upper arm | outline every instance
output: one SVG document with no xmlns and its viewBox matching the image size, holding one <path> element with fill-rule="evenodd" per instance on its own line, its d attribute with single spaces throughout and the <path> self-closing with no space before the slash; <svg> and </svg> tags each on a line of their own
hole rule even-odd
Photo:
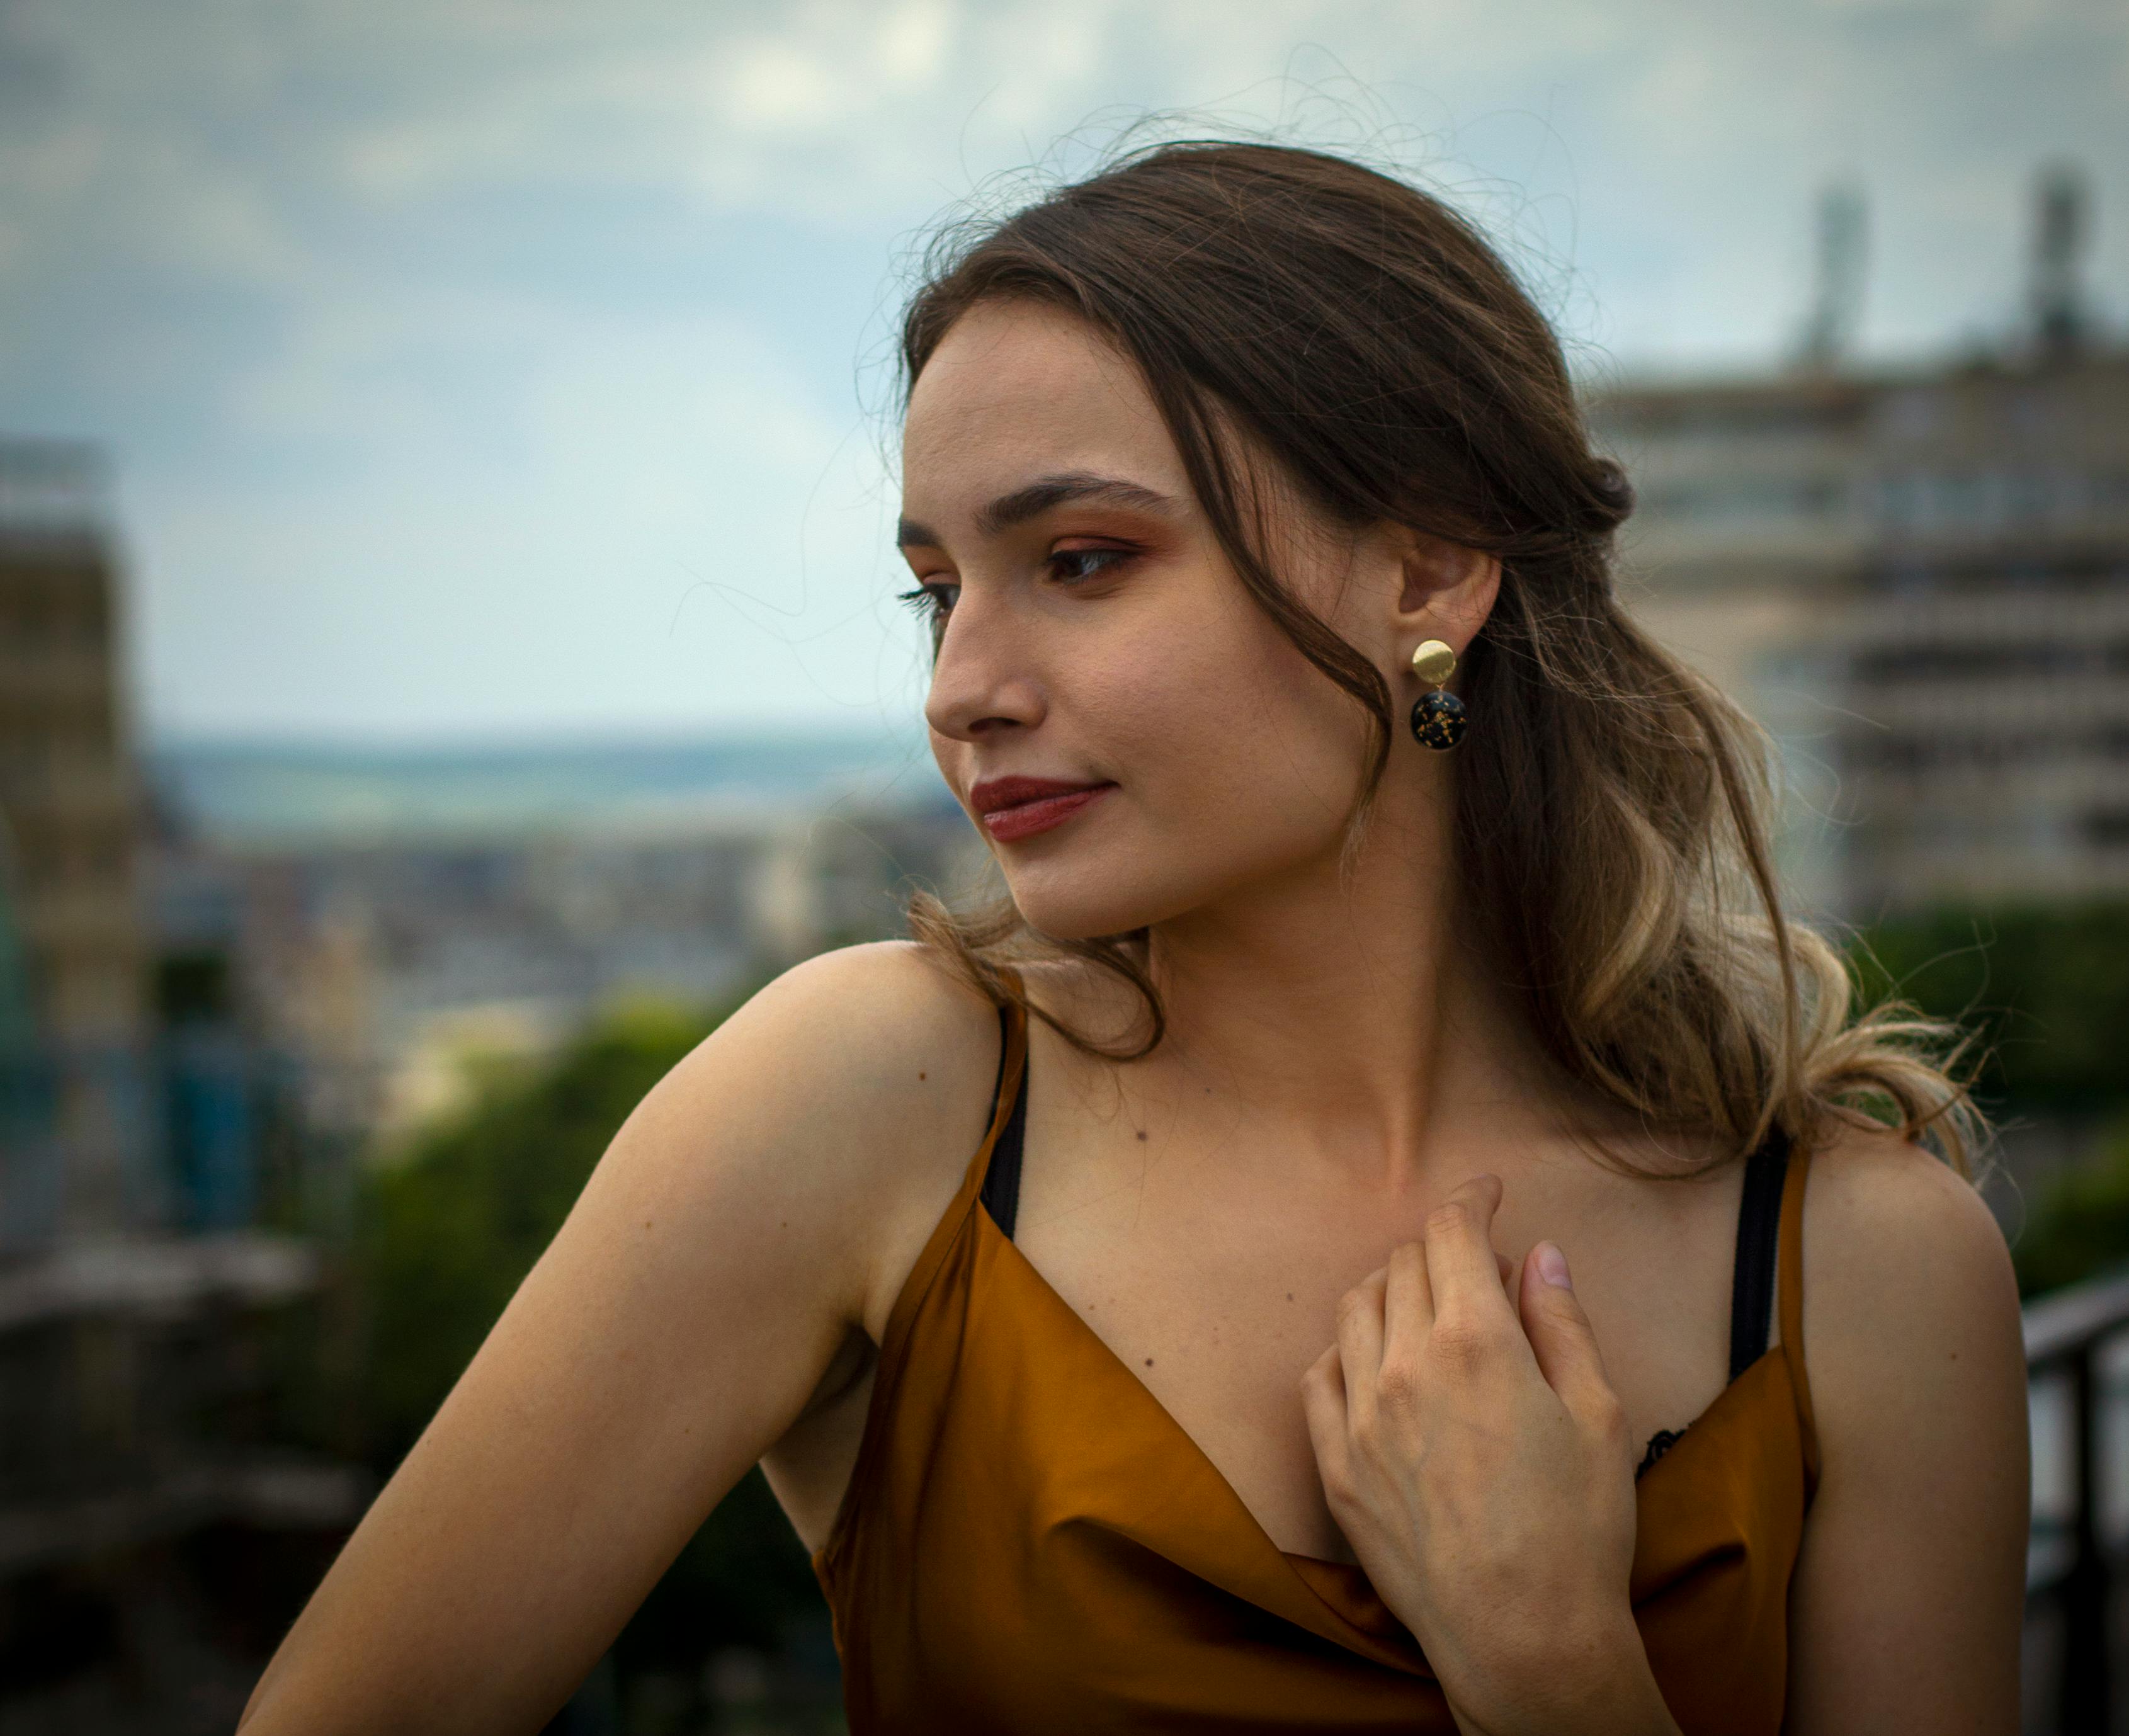
<svg viewBox="0 0 2129 1736">
<path fill-rule="evenodd" d="M 1846 1135 L 1812 1162 L 1804 1218 L 1804 1350 L 1820 1439 L 1822 1472 L 1792 1589 L 1789 1730 L 1812 1736 L 1865 1729 L 2004 1734 L 2016 1730 L 2029 1495 L 2026 1374 L 2016 1283 L 2003 1238 L 1978 1193 L 1936 1160 L 1888 1136 Z"/>
<path fill-rule="evenodd" d="M 787 974 L 733 1016 L 646 1096 L 617 1134 L 566 1220 L 428 1428 L 375 1503 L 263 1678 L 250 1713 L 260 1731 L 536 1729 L 575 1685 L 709 1510 L 795 1420 L 879 1282 L 879 1229 L 927 1201 L 935 1215 L 983 1128 L 996 1048 L 988 1010 L 907 947 L 879 946 L 823 956 Z"/>
</svg>

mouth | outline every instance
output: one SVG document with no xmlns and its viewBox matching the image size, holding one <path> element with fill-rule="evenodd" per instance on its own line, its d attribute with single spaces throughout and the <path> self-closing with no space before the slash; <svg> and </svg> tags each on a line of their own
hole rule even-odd
<svg viewBox="0 0 2129 1736">
<path fill-rule="evenodd" d="M 970 790 L 969 801 L 987 834 L 996 842 L 1013 843 L 1050 830 L 1078 815 L 1117 785 L 1111 782 L 1079 782 L 1015 776 L 980 782 Z"/>
</svg>

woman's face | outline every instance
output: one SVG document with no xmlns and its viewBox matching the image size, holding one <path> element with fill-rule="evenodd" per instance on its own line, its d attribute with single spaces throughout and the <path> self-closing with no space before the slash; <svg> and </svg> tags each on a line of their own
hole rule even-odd
<svg viewBox="0 0 2129 1736">
<path fill-rule="evenodd" d="M 1244 890 L 1335 863 L 1365 764 L 1368 734 L 1359 707 L 1312 667 L 1250 599 L 1190 493 L 1179 456 L 1136 368 L 1080 320 L 1034 304 L 981 304 L 954 325 L 916 382 L 904 429 L 903 549 L 920 586 L 940 609 L 938 649 L 926 713 L 938 765 L 997 855 L 1023 918 L 1058 939 L 1110 935 L 1172 919 Z M 1275 518 L 1274 571 L 1331 625 L 1391 673 L 1403 569 L 1383 540 L 1339 535 L 1290 507 Z"/>
</svg>

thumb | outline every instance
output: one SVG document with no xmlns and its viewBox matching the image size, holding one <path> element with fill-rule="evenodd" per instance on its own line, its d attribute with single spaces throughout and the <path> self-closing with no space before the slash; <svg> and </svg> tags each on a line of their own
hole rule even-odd
<svg viewBox="0 0 2129 1736">
<path fill-rule="evenodd" d="M 1571 1411 L 1586 1417 L 1593 1401 L 1615 1404 L 1596 1338 L 1573 1287 L 1565 1254 L 1555 1243 L 1544 1242 L 1531 1248 L 1524 1261 L 1519 1312 L 1523 1327 L 1545 1378 Z"/>
</svg>

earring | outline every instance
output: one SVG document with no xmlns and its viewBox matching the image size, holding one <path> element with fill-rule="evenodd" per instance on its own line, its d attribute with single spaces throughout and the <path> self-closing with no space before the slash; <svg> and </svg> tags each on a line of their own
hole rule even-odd
<svg viewBox="0 0 2129 1736">
<path fill-rule="evenodd" d="M 1455 748 L 1465 735 L 1468 722 L 1465 707 L 1455 696 L 1441 689 L 1455 672 L 1458 662 L 1451 646 L 1436 639 L 1422 642 L 1412 654 L 1412 668 L 1419 678 L 1437 689 L 1421 697 L 1414 705 L 1409 720 L 1414 739 L 1430 749 L 1444 752 Z"/>
</svg>

